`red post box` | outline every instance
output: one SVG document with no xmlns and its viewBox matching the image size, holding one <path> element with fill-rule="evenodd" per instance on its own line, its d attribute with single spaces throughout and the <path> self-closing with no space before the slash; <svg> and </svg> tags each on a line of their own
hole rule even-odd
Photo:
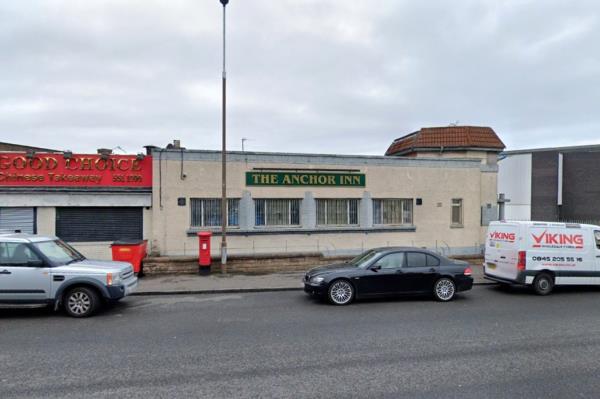
<svg viewBox="0 0 600 399">
<path fill-rule="evenodd" d="M 212 232 L 199 232 L 197 233 L 199 240 L 199 265 L 200 273 L 210 273 L 211 259 L 211 240 Z"/>
</svg>

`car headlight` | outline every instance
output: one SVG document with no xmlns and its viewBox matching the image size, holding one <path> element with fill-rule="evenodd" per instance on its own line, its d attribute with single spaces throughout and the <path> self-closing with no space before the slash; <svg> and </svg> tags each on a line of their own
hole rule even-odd
<svg viewBox="0 0 600 399">
<path fill-rule="evenodd" d="M 120 285 L 122 282 L 122 280 L 118 273 L 107 273 L 106 280 L 107 285 L 109 286 Z"/>
<path fill-rule="evenodd" d="M 324 277 L 319 276 L 315 276 L 316 277 L 312 277 L 310 280 L 311 283 L 317 284 L 321 283 L 324 279 Z"/>
</svg>

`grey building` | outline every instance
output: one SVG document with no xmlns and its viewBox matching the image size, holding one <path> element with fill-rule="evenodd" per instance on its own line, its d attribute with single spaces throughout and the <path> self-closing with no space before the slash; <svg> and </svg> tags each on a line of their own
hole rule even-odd
<svg viewBox="0 0 600 399">
<path fill-rule="evenodd" d="M 570 221 L 596 223 L 600 223 L 600 175 L 596 172 L 600 166 L 600 145 L 581 146 L 510 151 L 502 153 L 499 163 L 498 192 L 505 194 L 510 201 L 506 206 L 506 219 L 557 221 Z"/>
</svg>

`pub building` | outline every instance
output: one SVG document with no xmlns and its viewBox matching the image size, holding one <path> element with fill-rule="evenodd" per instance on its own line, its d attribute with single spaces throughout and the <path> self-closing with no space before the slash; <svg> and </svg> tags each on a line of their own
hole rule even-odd
<svg viewBox="0 0 600 399">
<path fill-rule="evenodd" d="M 113 155 L 110 150 L 99 150 L 97 154 L 76 154 L 32 147 L 11 145 L 8 149 L 5 142 L 0 145 L 0 167 L 0 232 L 16 232 L 55 235 L 70 243 L 90 258 L 111 259 L 110 245 L 114 240 L 129 239 L 149 239 L 151 231 L 152 158 L 144 155 Z"/>
<path fill-rule="evenodd" d="M 238 255 L 318 252 L 328 255 L 349 255 L 368 248 L 392 245 L 426 247 L 445 254 L 468 255 L 481 253 L 487 224 L 497 218 L 497 156 L 505 146 L 490 127 L 451 126 L 440 128 L 425 128 L 395 140 L 383 156 L 242 152 L 227 152 L 227 232 L 228 254 Z M 176 144 L 170 148 L 152 148 L 153 169 L 152 248 L 155 253 L 168 256 L 194 255 L 198 253 L 198 231 L 213 232 L 211 247 L 213 256 L 219 256 L 221 227 L 221 151 L 180 149 Z"/>
<path fill-rule="evenodd" d="M 227 152 L 227 231 L 228 253 L 232 255 L 320 253 L 326 256 L 349 255 L 377 246 L 407 246 L 426 247 L 447 255 L 472 255 L 481 253 L 487 224 L 497 218 L 497 156 L 505 146 L 490 127 L 451 126 L 439 128 L 425 128 L 394 140 L 384 156 L 241 152 Z M 92 258 L 111 259 L 111 241 L 123 239 L 147 239 L 150 254 L 164 256 L 198 256 L 197 232 L 212 231 L 212 256 L 219 257 L 221 235 L 221 151 L 184 149 L 176 141 L 165 148 L 147 146 L 146 155 L 115 155 L 106 150 L 95 154 L 74 154 L 27 147 L 22 150 L 0 148 L 0 232 L 23 232 L 55 235 L 72 244 L 85 255 Z"/>
</svg>

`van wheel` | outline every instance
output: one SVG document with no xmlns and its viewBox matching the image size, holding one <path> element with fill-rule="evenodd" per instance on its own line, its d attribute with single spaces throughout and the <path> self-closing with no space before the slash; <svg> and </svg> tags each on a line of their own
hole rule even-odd
<svg viewBox="0 0 600 399">
<path fill-rule="evenodd" d="M 86 287 L 76 287 L 69 290 L 64 297 L 63 303 L 66 312 L 69 316 L 78 318 L 89 317 L 95 312 L 99 304 L 99 296 L 94 290 Z"/>
<path fill-rule="evenodd" d="M 533 282 L 533 288 L 535 293 L 539 295 L 546 295 L 550 294 L 554 286 L 554 279 L 550 274 L 546 273 L 539 273 L 535 278 Z"/>
</svg>

